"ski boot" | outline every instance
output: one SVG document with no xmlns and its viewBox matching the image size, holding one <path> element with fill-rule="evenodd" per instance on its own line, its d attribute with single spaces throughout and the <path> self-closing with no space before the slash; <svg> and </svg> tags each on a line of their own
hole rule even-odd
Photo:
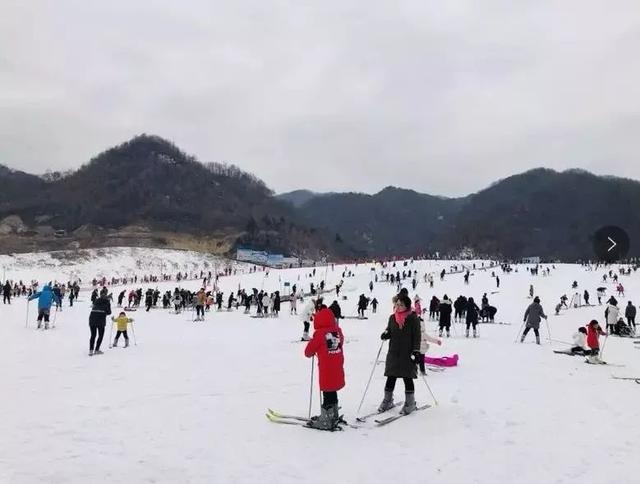
<svg viewBox="0 0 640 484">
<path fill-rule="evenodd" d="M 42 325 L 41 322 L 38 322 L 37 327 L 37 329 L 41 329 Z"/>
<path fill-rule="evenodd" d="M 378 412 L 382 413 L 385 412 L 394 407 L 393 394 L 393 393 L 394 392 L 385 390 L 384 392 L 384 396 L 383 400 L 378 408 Z"/>
<path fill-rule="evenodd" d="M 45 323 L 44 328 L 46 330 L 50 329 L 49 328 L 49 323 Z"/>
<path fill-rule="evenodd" d="M 100 355 L 105 354 L 100 350 L 97 349 L 94 351 L 94 355 Z"/>
<path fill-rule="evenodd" d="M 338 414 L 338 405 L 332 405 L 327 408 L 322 407 L 320 416 L 312 417 L 310 421 L 307 424 L 308 427 L 320 430 L 334 431 L 341 429 L 338 425 L 340 418 Z"/>
<path fill-rule="evenodd" d="M 536 344 L 538 345 L 542 344 L 540 342 L 540 337 L 538 336 L 536 336 Z"/>
<path fill-rule="evenodd" d="M 414 392 L 405 392 L 405 402 L 400 412 L 401 414 L 408 415 L 417 409 Z"/>
<path fill-rule="evenodd" d="M 474 328 L 473 333 L 473 338 L 477 338 L 477 332 Z"/>
<path fill-rule="evenodd" d="M 89 352 L 89 356 L 93 356 L 94 352 L 95 351 L 91 350 Z"/>
<path fill-rule="evenodd" d="M 447 338 L 450 338 L 450 333 L 448 329 L 446 333 Z"/>
<path fill-rule="evenodd" d="M 443 330 L 441 329 L 439 329 L 439 337 L 442 337 L 443 335 Z"/>
<path fill-rule="evenodd" d="M 124 349 L 125 347 L 126 349 L 129 345 L 129 339 L 125 339 Z"/>
<path fill-rule="evenodd" d="M 115 339 L 112 346 L 114 347 L 118 347 L 118 339 Z"/>
<path fill-rule="evenodd" d="M 467 329 L 465 333 L 466 338 L 469 338 L 469 330 Z M 474 336 L 475 338 L 475 333 Z"/>
<path fill-rule="evenodd" d="M 311 339 L 308 332 L 303 332 L 303 337 L 302 335 L 301 341 L 310 341 Z"/>
<path fill-rule="evenodd" d="M 523 343 L 524 343 L 525 337 L 524 333 L 520 339 L 520 342 Z"/>
</svg>

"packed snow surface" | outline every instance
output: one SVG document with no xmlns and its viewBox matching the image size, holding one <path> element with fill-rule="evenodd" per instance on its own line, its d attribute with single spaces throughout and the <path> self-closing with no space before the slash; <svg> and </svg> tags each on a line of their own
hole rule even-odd
<svg viewBox="0 0 640 484">
<path fill-rule="evenodd" d="M 204 323 L 194 322 L 190 311 L 178 315 L 159 309 L 132 311 L 137 346 L 109 349 L 106 333 L 103 356 L 88 357 L 89 291 L 84 290 L 75 306 L 54 314 L 56 329 L 35 331 L 36 303 L 20 298 L 0 307 L 0 379 L 3 388 L 0 406 L 0 483 L 295 483 L 380 483 L 405 482 L 454 483 L 639 483 L 634 463 L 640 432 L 637 406 L 640 396 L 640 384 L 612 379 L 612 375 L 640 377 L 640 353 L 631 339 L 607 338 L 602 359 L 625 367 L 584 364 L 584 358 L 553 354 L 552 349 L 565 349 L 577 327 L 594 318 L 603 322 L 604 306 L 598 306 L 595 291 L 601 284 L 603 269 L 591 272 L 574 265 L 557 265 L 549 277 L 531 276 L 522 265 L 509 275 L 495 269 L 502 282 L 499 290 L 490 271 L 473 271 L 467 287 L 462 274 L 448 275 L 431 290 L 421 276 L 456 264 L 450 261 L 418 261 L 409 266 L 420 274 L 417 291 L 426 308 L 431 297 L 467 295 L 479 302 L 484 292 L 498 309 L 496 320 L 512 325 L 482 324 L 479 339 L 465 339 L 462 324 L 455 324 L 453 333 L 431 356 L 460 354 L 459 366 L 426 376 L 439 404 L 380 428 L 369 421 L 360 428 L 331 433 L 272 423 L 265 418 L 266 408 L 304 416 L 308 412 L 311 362 L 303 356 L 300 316 L 291 316 L 286 302 L 278 319 L 250 318 L 241 311 L 210 311 Z M 344 319 L 346 388 L 338 394 L 346 421 L 355 423 L 356 412 L 381 342 L 396 287 L 379 281 L 372 292 L 381 303 L 377 314 L 366 320 Z M 32 263 L 15 263 L 6 271 L 10 279 L 64 280 L 74 270 L 89 279 L 101 271 L 107 277 L 119 271 L 156 272 L 136 265 L 135 257 L 124 251 L 118 255 L 90 258 L 73 269 L 41 263 L 51 257 L 31 256 Z M 240 287 L 284 291 L 286 281 L 306 290 L 324 278 L 330 288 L 340 280 L 345 266 L 317 268 L 314 278 L 309 268 L 221 276 L 219 285 L 226 295 Z M 549 324 L 541 323 L 542 346 L 535 345 L 532 332 L 525 343 L 514 343 L 521 326 L 531 283 L 549 316 Z M 368 284 L 382 267 L 370 265 L 347 266 L 355 275 L 344 282 L 343 314 L 354 315 L 359 294 L 370 295 Z M 554 317 L 554 306 L 564 292 L 571 298 L 574 279 L 597 306 L 566 310 Z M 373 412 L 383 396 L 384 365 L 378 364 L 361 413 Z M 621 307 L 640 293 L 640 275 L 621 277 L 628 297 L 621 299 Z M 415 380 L 417 403 L 433 403 L 423 381 Z M 203 267 L 206 257 L 184 253 L 175 262 Z M 176 283 L 158 283 L 139 286 L 172 290 Z M 317 379 L 314 388 L 313 413 L 319 413 Z M 404 400 L 402 381 L 396 385 L 396 400 Z M 201 283 L 193 279 L 182 286 L 196 290 Z M 437 323 L 428 323 L 433 335 Z"/>
</svg>

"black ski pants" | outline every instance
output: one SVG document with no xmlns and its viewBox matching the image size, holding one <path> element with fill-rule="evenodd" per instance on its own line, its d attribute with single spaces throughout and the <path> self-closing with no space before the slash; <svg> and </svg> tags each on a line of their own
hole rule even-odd
<svg viewBox="0 0 640 484">
<path fill-rule="evenodd" d="M 323 400 L 322 407 L 325 409 L 327 409 L 334 405 L 338 405 L 338 396 L 336 391 L 332 391 L 330 392 L 322 392 L 323 396 Z"/>
<path fill-rule="evenodd" d="M 96 351 L 99 350 L 104 336 L 105 330 L 105 323 L 90 323 L 90 334 L 91 332 L 90 341 L 90 349 L 92 352 L 95 348 Z M 97 342 L 96 339 L 96 334 L 97 336 Z"/>
<path fill-rule="evenodd" d="M 204 307 L 201 305 L 196 305 L 196 313 L 197 317 L 201 316 L 204 317 Z"/>
<path fill-rule="evenodd" d="M 531 329 L 533 329 L 535 336 L 539 338 L 539 329 L 528 327 L 530 326 L 527 326 L 524 331 L 522 335 L 522 338 L 524 338 L 528 333 Z"/>
<path fill-rule="evenodd" d="M 635 329 L 636 325 L 635 320 L 635 316 L 633 317 L 629 317 L 627 318 L 628 322 L 629 325 L 634 327 Z"/>
<path fill-rule="evenodd" d="M 50 312 L 49 309 L 40 309 L 38 315 L 37 321 L 40 322 L 44 319 L 44 321 L 48 323 L 49 321 Z"/>
<path fill-rule="evenodd" d="M 3 303 L 6 304 L 10 304 L 11 299 L 10 295 L 6 295 L 6 293 L 3 297 Z"/>
<path fill-rule="evenodd" d="M 397 377 L 388 376 L 385 386 L 385 391 L 393 392 L 395 388 Z M 413 379 L 411 378 L 403 378 L 406 393 L 412 393 L 415 391 Z"/>
<path fill-rule="evenodd" d="M 119 339 L 120 335 L 123 335 L 125 340 L 127 340 L 129 339 L 128 335 L 127 330 L 122 331 L 118 330 L 115 337 L 115 339 L 116 343 Z"/>
</svg>

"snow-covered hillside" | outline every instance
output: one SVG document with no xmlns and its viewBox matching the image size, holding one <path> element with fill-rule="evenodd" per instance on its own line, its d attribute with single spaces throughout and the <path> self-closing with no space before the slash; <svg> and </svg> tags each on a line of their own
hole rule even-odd
<svg viewBox="0 0 640 484">
<path fill-rule="evenodd" d="M 529 275 L 524 266 L 507 275 L 496 269 L 502 281 L 498 290 L 490 271 L 475 271 L 465 287 L 462 274 L 448 275 L 431 289 L 422 281 L 422 273 L 449 269 L 452 262 L 421 261 L 410 266 L 420 274 L 417 291 L 425 303 L 432 297 L 468 295 L 479 301 L 485 291 L 498 312 L 495 320 L 511 324 L 481 324 L 479 339 L 465 339 L 461 324 L 455 324 L 453 334 L 431 356 L 459 354 L 459 366 L 426 377 L 440 404 L 377 429 L 373 422 L 332 433 L 270 423 L 265 417 L 266 408 L 306 416 L 309 400 L 310 361 L 303 354 L 301 318 L 289 315 L 286 302 L 278 319 L 257 319 L 238 312 L 210 312 L 203 323 L 193 322 L 191 313 L 173 314 L 160 309 L 134 312 L 136 347 L 107 349 L 102 357 L 88 357 L 88 290 L 74 306 L 56 314 L 56 330 L 35 331 L 35 302 L 31 303 L 27 328 L 27 302 L 22 298 L 0 308 L 0 379 L 3 391 L 0 400 L 0 482 L 15 483 L 213 483 L 380 483 L 399 482 L 460 483 L 638 483 L 632 463 L 637 451 L 640 423 L 636 417 L 640 386 L 631 381 L 613 380 L 610 375 L 640 376 L 640 353 L 631 339 L 607 338 L 603 359 L 623 367 L 586 365 L 583 358 L 553 354 L 552 349 L 564 349 L 578 327 L 593 318 L 603 321 L 603 305 L 573 309 L 552 316 L 560 294 L 572 295 L 571 283 L 575 280 L 594 297 L 604 271 L 589 272 L 578 266 L 560 265 L 547 277 Z M 338 394 L 346 421 L 355 423 L 356 411 L 380 346 L 396 287 L 379 281 L 372 291 L 382 305 L 368 320 L 344 319 L 346 388 Z M 11 278 L 47 280 L 76 269 L 87 278 L 136 269 L 138 260 L 157 268 L 157 261 L 199 265 L 212 259 L 184 252 L 172 255 L 136 251 L 93 260 L 81 269 L 47 265 L 51 258 L 16 260 L 6 269 Z M 272 291 L 294 283 L 306 290 L 324 278 L 330 288 L 342 278 L 344 266 L 318 268 L 313 278 L 309 268 L 254 273 L 220 278 L 219 287 L 225 292 L 254 287 Z M 550 343 L 546 325 L 542 323 L 543 346 L 534 345 L 532 334 L 525 344 L 515 343 L 532 283 L 549 317 Z M 369 293 L 368 285 L 381 266 L 349 266 L 356 276 L 344 280 L 343 314 L 355 316 L 357 296 Z M 383 396 L 384 364 L 378 364 L 362 413 L 374 410 Z M 634 301 L 640 293 L 640 275 L 622 276 L 628 298 Z M 423 382 L 416 379 L 416 398 L 420 404 L 432 401 Z M 320 412 L 316 379 L 314 386 L 313 414 Z M 163 290 L 175 287 L 173 282 L 153 284 Z M 188 281 L 183 285 L 197 290 L 199 281 Z M 403 388 L 399 381 L 395 396 L 401 401 Z M 433 334 L 437 323 L 429 322 Z"/>
<path fill-rule="evenodd" d="M 56 280 L 66 282 L 81 279 L 86 284 L 94 278 L 127 277 L 149 275 L 157 276 L 163 273 L 170 273 L 214 270 L 215 267 L 221 271 L 228 267 L 244 268 L 249 266 L 199 252 L 188 251 L 125 247 L 114 248 L 90 249 L 74 251 L 42 252 L 5 255 L 0 255 L 0 267 L 3 279 L 30 281 L 34 279 L 42 282 Z"/>
</svg>

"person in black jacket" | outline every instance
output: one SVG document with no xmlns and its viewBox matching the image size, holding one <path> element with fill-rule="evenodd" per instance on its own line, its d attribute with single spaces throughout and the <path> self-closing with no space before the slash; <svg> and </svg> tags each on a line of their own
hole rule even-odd
<svg viewBox="0 0 640 484">
<path fill-rule="evenodd" d="M 633 305 L 631 301 L 629 301 L 625 311 L 625 316 L 627 319 L 629 326 L 633 328 L 634 333 L 635 333 L 636 325 L 635 321 L 637 310 L 637 308 Z"/>
<path fill-rule="evenodd" d="M 341 323 L 340 322 L 339 320 L 343 318 L 341 311 L 341 308 L 339 304 L 335 299 L 329 307 L 329 308 L 332 312 L 334 315 L 337 324 Z"/>
<path fill-rule="evenodd" d="M 10 304 L 11 302 L 11 292 L 12 290 L 10 282 L 9 283 L 8 279 L 3 287 L 3 303 L 6 304 Z"/>
<path fill-rule="evenodd" d="M 477 336 L 477 330 L 476 328 L 478 323 L 479 313 L 480 310 L 474 301 L 475 300 L 471 297 L 467 300 L 466 311 L 466 336 L 468 339 L 469 335 L 470 326 L 473 326 L 473 337 L 476 338 Z"/>
<path fill-rule="evenodd" d="M 384 390 L 384 398 L 379 408 L 380 413 L 386 411 L 394 407 L 393 394 L 397 378 L 402 378 L 405 386 L 405 403 L 400 413 L 408 414 L 416 410 L 413 379 L 417 378 L 417 365 L 420 359 L 421 329 L 419 319 L 411 308 L 411 301 L 409 297 L 400 293 L 395 299 L 395 312 L 389 318 L 387 328 L 381 336 L 381 340 L 390 340 L 386 359 L 385 372 L 387 379 Z"/>
<path fill-rule="evenodd" d="M 451 302 L 445 294 L 442 301 L 439 306 L 439 336 L 442 337 L 444 329 L 446 332 L 446 336 L 450 337 L 451 318 L 452 310 L 452 306 Z"/>
<path fill-rule="evenodd" d="M 89 319 L 89 325 L 91 334 L 90 339 L 90 347 L 89 356 L 103 354 L 100 348 L 104 335 L 107 316 L 111 314 L 111 307 L 109 299 L 105 296 L 100 296 L 94 301 L 92 309 Z"/>
</svg>

